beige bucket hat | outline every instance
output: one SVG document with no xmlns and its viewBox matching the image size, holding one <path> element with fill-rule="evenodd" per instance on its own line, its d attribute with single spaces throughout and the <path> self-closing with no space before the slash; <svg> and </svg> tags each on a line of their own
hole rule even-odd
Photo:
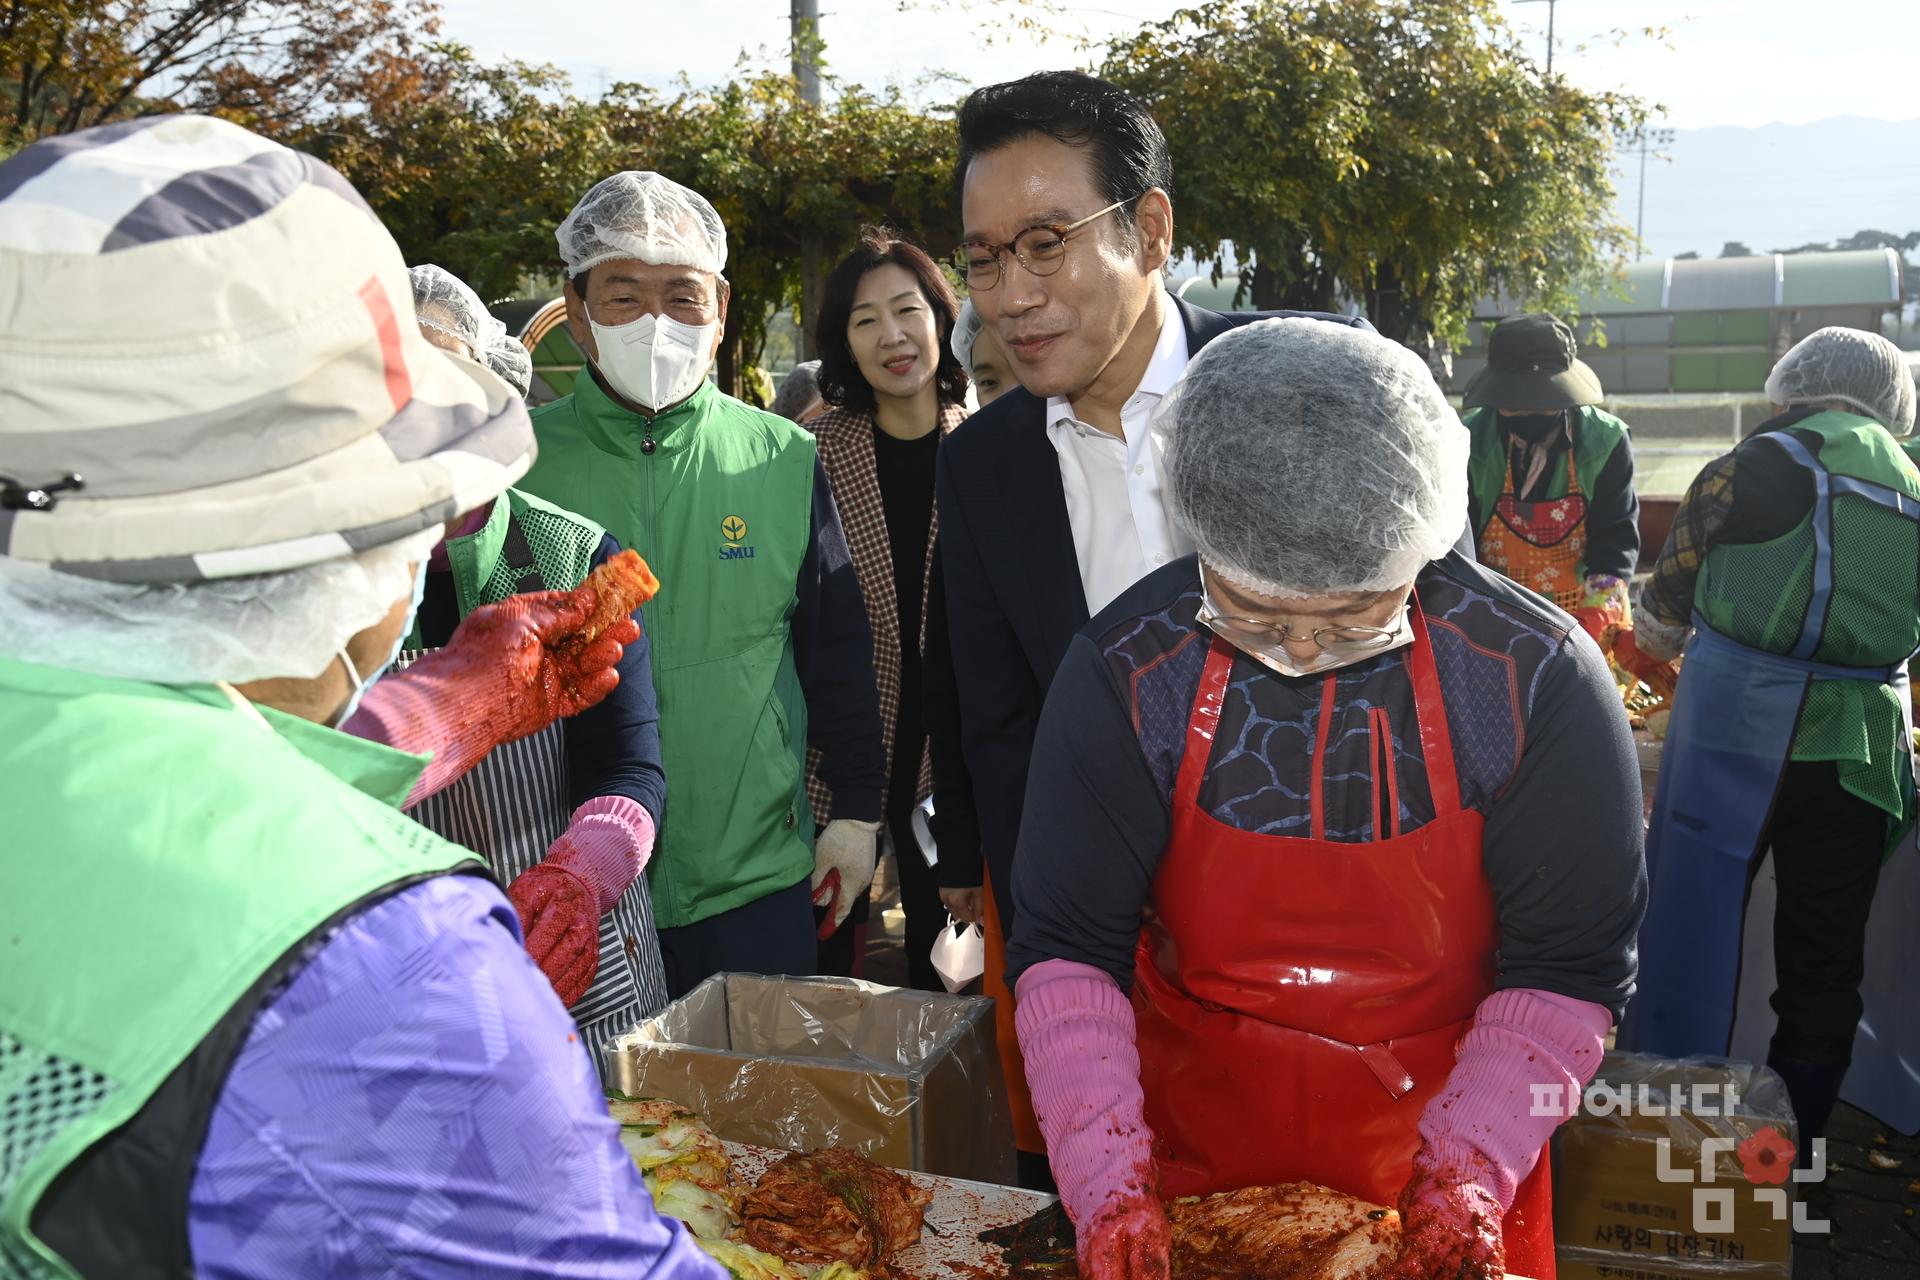
<svg viewBox="0 0 1920 1280">
<path fill-rule="evenodd" d="M 523 404 L 493 372 L 435 349 L 417 331 L 407 268 L 394 241 L 353 188 L 327 165 L 216 118 L 178 114 L 129 122 L 39 142 L 0 165 L 0 554 L 80 575 L 125 582 L 183 582 L 290 570 L 398 541 L 493 499 L 531 466 L 535 439 Z"/>
</svg>

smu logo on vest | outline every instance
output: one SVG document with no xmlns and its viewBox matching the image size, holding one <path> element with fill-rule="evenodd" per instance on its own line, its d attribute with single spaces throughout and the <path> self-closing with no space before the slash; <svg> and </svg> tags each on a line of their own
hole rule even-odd
<svg viewBox="0 0 1920 1280">
<path fill-rule="evenodd" d="M 738 515 L 727 515 L 721 522 L 721 531 L 725 544 L 719 550 L 719 558 L 723 560 L 740 560 L 754 558 L 755 547 L 745 544 L 748 528 L 746 521 Z"/>
</svg>

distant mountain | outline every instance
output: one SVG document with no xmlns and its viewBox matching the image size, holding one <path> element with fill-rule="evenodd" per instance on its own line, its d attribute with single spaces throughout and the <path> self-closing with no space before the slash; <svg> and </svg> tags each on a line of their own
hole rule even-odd
<svg viewBox="0 0 1920 1280">
<path fill-rule="evenodd" d="M 1717 257 L 1726 241 L 1740 241 L 1757 253 L 1829 240 L 1869 228 L 1900 234 L 1920 230 L 1920 119 L 1893 121 L 1844 116 L 1801 125 L 1772 124 L 1755 128 L 1725 127 L 1679 130 L 1674 143 L 1647 155 L 1644 234 L 1647 257 L 1668 257 L 1695 250 L 1703 257 Z M 1618 216 L 1631 228 L 1636 222 L 1640 188 L 1640 163 L 1637 153 L 1622 154 L 1616 181 Z"/>
</svg>

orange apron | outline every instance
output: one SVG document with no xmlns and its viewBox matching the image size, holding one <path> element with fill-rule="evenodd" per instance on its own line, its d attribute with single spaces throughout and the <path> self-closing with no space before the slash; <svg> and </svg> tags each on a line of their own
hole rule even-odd
<svg viewBox="0 0 1920 1280">
<path fill-rule="evenodd" d="M 985 958 L 982 993 L 994 1000 L 997 1047 L 1005 1076 L 1017 1150 L 1043 1156 L 1046 1148 L 1033 1108 L 1016 1031 L 1014 995 L 1005 982 L 1006 940 L 998 916 L 993 885 L 983 869 Z"/>
<path fill-rule="evenodd" d="M 1174 1197 L 1306 1179 L 1389 1206 L 1397 1203 L 1419 1144 L 1417 1121 L 1454 1066 L 1457 1041 L 1494 985 L 1497 932 L 1494 902 L 1482 866 L 1483 817 L 1461 804 L 1449 729 L 1425 621 L 1417 602 L 1411 614 L 1416 640 L 1408 651 L 1419 732 L 1437 816 L 1425 826 L 1365 843 L 1331 842 L 1324 835 L 1325 750 L 1334 707 L 1335 673 L 1325 675 L 1312 784 L 1311 838 L 1239 830 L 1212 817 L 1197 803 L 1232 669 L 1233 649 L 1213 639 L 1192 713 L 1174 800 L 1171 840 L 1156 877 L 1137 956 L 1134 995 L 1146 1112 L 1165 1193 Z M 1548 1280 L 1554 1275 L 1548 1160 L 1544 1153 L 1504 1222 L 1509 1269 Z M 1392 773 L 1373 779 L 1393 796 Z"/>
<path fill-rule="evenodd" d="M 1509 456 L 1504 490 L 1479 538 L 1479 558 L 1483 564 L 1570 612 L 1580 606 L 1586 596 L 1582 572 L 1587 542 L 1586 520 L 1587 502 L 1579 483 L 1572 445 L 1567 452 L 1568 493 L 1561 499 L 1525 504 L 1515 500 L 1512 462 Z"/>
</svg>

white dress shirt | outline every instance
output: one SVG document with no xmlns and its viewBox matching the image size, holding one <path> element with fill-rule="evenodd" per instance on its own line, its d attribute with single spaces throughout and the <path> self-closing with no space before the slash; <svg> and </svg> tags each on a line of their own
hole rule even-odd
<svg viewBox="0 0 1920 1280">
<path fill-rule="evenodd" d="M 1172 524 L 1164 500 L 1162 460 L 1148 428 L 1155 409 L 1190 361 L 1187 337 L 1177 309 L 1167 300 L 1157 343 L 1140 383 L 1121 409 L 1122 439 L 1078 420 L 1067 397 L 1049 397 L 1046 408 L 1047 434 L 1056 451 L 1081 579 L 1090 615 L 1098 613 L 1129 586 L 1159 566 L 1194 550 L 1192 542 Z"/>
</svg>

